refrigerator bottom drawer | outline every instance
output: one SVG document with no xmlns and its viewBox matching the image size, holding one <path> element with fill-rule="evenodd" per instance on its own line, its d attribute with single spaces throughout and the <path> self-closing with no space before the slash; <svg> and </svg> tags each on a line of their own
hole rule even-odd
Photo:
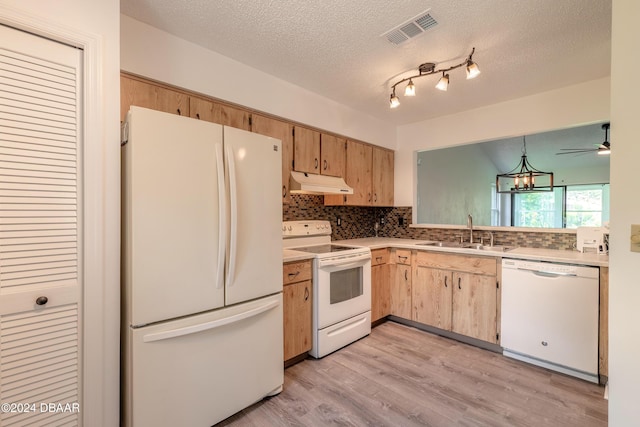
<svg viewBox="0 0 640 427">
<path fill-rule="evenodd" d="M 127 344 L 125 366 L 124 426 L 211 426 L 269 395 L 279 392 L 283 383 L 282 295 L 280 294 L 247 303 L 161 324 L 130 330 Z"/>
</svg>

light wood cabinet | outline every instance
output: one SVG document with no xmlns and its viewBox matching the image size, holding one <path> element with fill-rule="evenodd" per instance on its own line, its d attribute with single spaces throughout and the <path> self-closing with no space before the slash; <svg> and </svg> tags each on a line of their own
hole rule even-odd
<svg viewBox="0 0 640 427">
<path fill-rule="evenodd" d="M 497 310 L 497 288 L 495 275 L 491 276 L 470 273 L 454 272 L 453 277 L 452 317 L 451 328 L 452 332 L 489 342 L 498 343 L 496 314 Z"/>
<path fill-rule="evenodd" d="M 608 328 L 609 284 L 609 267 L 600 267 L 600 280 L 599 284 L 600 298 L 599 305 L 600 309 L 599 314 L 599 374 L 601 378 L 601 382 L 605 382 L 603 377 L 608 377 Z"/>
<path fill-rule="evenodd" d="M 347 184 L 354 189 L 354 195 L 325 195 L 325 205 L 379 206 L 393 206 L 394 200 L 394 155 L 393 151 L 350 140 L 346 141 L 345 171 L 344 177 Z"/>
<path fill-rule="evenodd" d="M 298 126 L 294 127 L 294 170 L 303 172 L 333 176 L 344 177 L 345 171 L 345 139 L 337 137 L 333 135 L 321 133 L 313 130 Z"/>
<path fill-rule="evenodd" d="M 424 267 L 416 268 L 415 279 L 412 288 L 412 301 L 413 307 L 412 320 L 421 323 L 433 326 L 445 330 L 451 330 L 452 318 L 452 291 L 453 275 L 450 271 Z"/>
<path fill-rule="evenodd" d="M 320 173 L 323 175 L 335 176 L 344 178 L 345 174 L 345 163 L 346 159 L 345 150 L 346 139 L 322 133 L 321 136 L 320 152 L 321 158 L 321 168 Z"/>
<path fill-rule="evenodd" d="M 393 206 L 394 202 L 394 152 L 389 150 L 373 147 L 372 150 L 372 187 L 373 195 L 372 204 L 375 206 Z"/>
<path fill-rule="evenodd" d="M 412 320 L 445 330 L 493 343 L 498 343 L 497 330 L 498 301 L 497 280 L 497 259 L 488 257 L 479 257 L 431 252 L 417 252 L 415 266 L 415 279 L 412 285 L 412 297 L 413 301 Z"/>
<path fill-rule="evenodd" d="M 320 133 L 310 129 L 299 126 L 294 126 L 294 170 L 301 172 L 320 174 L 320 165 L 321 161 L 320 154 Z"/>
<path fill-rule="evenodd" d="M 205 99 L 194 97 L 190 97 L 190 117 L 240 129 L 247 130 L 251 130 L 251 115 L 248 111 L 224 104 L 215 102 Z"/>
<path fill-rule="evenodd" d="M 371 251 L 372 255 L 371 294 L 372 298 L 371 309 L 371 319 L 372 323 L 389 315 L 390 313 L 390 279 L 388 259 L 389 259 L 389 249 L 377 249 Z"/>
<path fill-rule="evenodd" d="M 120 80 L 120 84 L 121 120 L 124 120 L 129 107 L 133 105 L 175 114 L 189 116 L 190 97 L 184 93 L 165 88 L 159 85 L 133 78 L 125 75 L 121 75 Z"/>
<path fill-rule="evenodd" d="M 293 165 L 294 148 L 293 145 L 293 136 L 292 134 L 293 126 L 289 123 L 253 113 L 252 118 L 252 132 L 271 137 L 281 140 L 282 158 L 282 197 L 283 203 L 290 203 L 289 183 L 290 175 Z"/>
<path fill-rule="evenodd" d="M 352 205 L 364 206 L 371 205 L 372 199 L 372 182 L 371 178 L 372 164 L 372 147 L 366 144 L 349 140 L 346 147 L 346 159 L 348 166 L 345 172 L 345 180 L 347 184 L 353 188 L 354 193 L 351 195 L 346 195 L 345 204 Z"/>
<path fill-rule="evenodd" d="M 391 314 L 402 318 L 411 319 L 412 297 L 412 281 L 411 266 L 399 265 L 395 265 L 395 280 L 392 280 L 390 308 Z"/>
<path fill-rule="evenodd" d="M 311 270 L 311 261 L 284 263 L 283 270 L 283 323 L 284 345 L 284 362 L 311 350 L 312 342 L 312 293 Z"/>
</svg>

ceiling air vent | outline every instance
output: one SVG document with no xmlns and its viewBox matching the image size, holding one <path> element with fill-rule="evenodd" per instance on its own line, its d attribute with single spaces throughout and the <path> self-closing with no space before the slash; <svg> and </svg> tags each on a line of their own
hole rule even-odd
<svg viewBox="0 0 640 427">
<path fill-rule="evenodd" d="M 394 44 L 398 45 L 410 39 L 422 34 L 427 30 L 437 25 L 438 23 L 428 12 L 428 10 L 386 32 L 381 36 L 387 38 L 388 41 Z"/>
</svg>

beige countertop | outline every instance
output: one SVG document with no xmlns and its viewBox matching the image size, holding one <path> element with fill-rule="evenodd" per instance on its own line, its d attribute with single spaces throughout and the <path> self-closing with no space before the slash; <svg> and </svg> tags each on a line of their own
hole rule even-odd
<svg viewBox="0 0 640 427">
<path fill-rule="evenodd" d="M 391 247 L 443 252 L 471 254 L 476 255 L 521 259 L 544 261 L 574 264 L 594 266 L 608 266 L 609 259 L 608 255 L 599 255 L 595 253 L 582 253 L 577 251 L 545 249 L 518 247 L 504 252 L 482 251 L 473 249 L 463 248 L 434 247 L 419 245 L 430 241 L 426 240 L 418 240 L 394 238 L 376 237 L 367 238 L 343 240 L 331 242 L 341 244 L 359 246 L 366 246 L 372 249 Z"/>
</svg>

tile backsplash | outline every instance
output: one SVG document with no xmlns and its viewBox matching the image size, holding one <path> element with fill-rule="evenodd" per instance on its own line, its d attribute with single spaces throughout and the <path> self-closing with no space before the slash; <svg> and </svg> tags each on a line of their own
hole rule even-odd
<svg viewBox="0 0 640 427">
<path fill-rule="evenodd" d="M 292 194 L 290 204 L 283 204 L 283 221 L 300 220 L 330 220 L 333 232 L 331 240 L 338 240 L 369 237 L 375 236 L 374 223 L 383 220 L 378 231 L 378 236 L 429 240 L 455 241 L 459 239 L 462 233 L 467 237 L 468 231 L 464 226 L 458 229 L 442 228 L 411 228 L 412 207 L 380 207 L 324 206 L 324 200 L 322 195 L 312 195 Z M 493 231 L 495 245 L 524 246 L 536 248 L 561 249 L 573 249 L 576 241 L 575 233 L 501 231 Z M 477 230 L 474 236 L 487 238 L 488 231 Z M 341 218 L 341 226 L 337 225 L 337 218 Z"/>
</svg>

